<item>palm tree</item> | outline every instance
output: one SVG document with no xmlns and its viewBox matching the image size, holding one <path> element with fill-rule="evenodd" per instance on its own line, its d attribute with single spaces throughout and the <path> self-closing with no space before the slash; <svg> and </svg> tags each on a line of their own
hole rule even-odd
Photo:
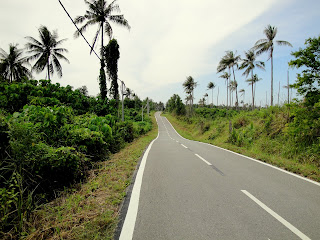
<svg viewBox="0 0 320 240">
<path fill-rule="evenodd" d="M 18 45 L 13 44 L 9 44 L 9 54 L 5 52 L 1 47 L 0 50 L 0 73 L 3 78 L 9 80 L 10 84 L 13 80 L 17 81 L 21 80 L 21 78 L 25 76 L 28 77 L 32 77 L 31 71 L 27 68 L 24 66 L 29 64 L 27 59 L 26 57 L 22 57 L 23 51 L 17 47 Z"/>
<path fill-rule="evenodd" d="M 205 106 L 205 100 L 206 102 L 205 96 L 203 99 L 202 97 L 199 101 L 199 105 L 203 107 Z"/>
<path fill-rule="evenodd" d="M 236 80 L 232 81 L 230 83 L 230 89 L 231 91 L 235 91 L 236 93 L 236 106 L 237 108 L 239 104 L 238 99 L 238 94 L 237 90 L 238 84 Z"/>
<path fill-rule="evenodd" d="M 208 93 L 205 93 L 204 96 L 205 100 L 206 98 L 208 103 Z"/>
<path fill-rule="evenodd" d="M 67 40 L 67 39 L 58 40 L 58 35 L 56 30 L 52 33 L 48 30 L 46 26 L 40 26 L 39 30 L 40 42 L 34 38 L 29 36 L 25 38 L 30 42 L 26 44 L 26 48 L 28 49 L 27 53 L 34 54 L 27 59 L 29 60 L 36 60 L 36 62 L 31 69 L 34 70 L 38 73 L 42 72 L 47 67 L 47 76 L 50 81 L 50 72 L 52 75 L 56 71 L 59 77 L 62 77 L 62 67 L 59 60 L 63 60 L 69 63 L 69 60 L 62 54 L 68 52 L 68 50 L 64 48 L 59 47 L 63 42 Z"/>
<path fill-rule="evenodd" d="M 265 70 L 265 63 L 262 61 L 256 61 L 256 56 L 257 58 L 256 52 L 255 54 L 254 50 L 247 50 L 249 51 L 245 52 L 245 57 L 246 58 L 242 59 L 242 63 L 239 69 L 245 69 L 245 70 L 242 75 L 246 76 L 247 78 L 250 73 L 251 73 L 251 79 L 253 76 L 253 71 L 255 67 L 257 67 L 263 70 Z"/>
<path fill-rule="evenodd" d="M 216 87 L 214 83 L 213 82 L 209 82 L 208 86 L 207 87 L 208 90 L 210 90 L 211 88 L 212 92 L 212 108 L 213 106 L 213 89 Z"/>
<path fill-rule="evenodd" d="M 257 77 L 259 76 L 256 74 L 254 74 L 252 78 L 246 80 L 247 83 L 248 81 L 250 86 L 251 84 L 252 90 L 252 109 L 254 109 L 255 105 L 254 106 L 255 92 L 255 88 L 256 90 L 255 84 L 262 79 Z"/>
<path fill-rule="evenodd" d="M 276 27 L 269 25 L 264 29 L 264 33 L 266 37 L 265 39 L 261 39 L 256 42 L 254 47 L 252 49 L 257 50 L 256 54 L 259 55 L 265 52 L 267 52 L 269 56 L 268 60 L 271 59 L 271 106 L 273 106 L 273 60 L 274 40 L 275 36 L 276 38 L 277 31 L 277 27 Z M 292 44 L 287 41 L 279 40 L 277 40 L 276 43 L 281 46 L 291 46 L 292 48 Z"/>
<path fill-rule="evenodd" d="M 193 78 L 191 76 L 187 77 L 187 78 L 183 84 L 184 90 L 188 95 L 186 99 L 188 103 L 189 100 L 190 108 L 190 112 L 192 113 L 193 104 L 194 94 L 194 90 L 197 85 L 197 81 L 196 83 Z"/>
<path fill-rule="evenodd" d="M 236 81 L 235 76 L 234 67 L 237 67 L 238 69 L 238 64 L 240 60 L 241 60 L 240 55 L 236 55 L 236 52 L 231 51 L 227 51 L 224 57 L 220 60 L 217 70 L 219 72 L 221 72 L 227 69 L 228 67 L 229 71 L 229 75 L 232 68 L 232 70 L 234 78 L 234 81 Z M 238 101 L 237 104 L 238 106 Z"/>
<path fill-rule="evenodd" d="M 245 89 L 241 89 L 240 88 L 239 93 L 241 93 L 240 97 L 243 96 L 243 101 L 242 99 L 243 107 L 244 107 L 245 93 Z"/>
<path fill-rule="evenodd" d="M 227 107 L 228 105 L 228 91 L 229 83 L 228 82 L 230 78 L 230 74 L 226 72 L 223 73 L 223 74 L 218 77 L 225 79 L 227 86 Z"/>
<path fill-rule="evenodd" d="M 97 24 L 98 26 L 96 33 L 93 40 L 92 46 L 91 53 L 101 32 L 101 58 L 103 59 L 102 51 L 104 43 L 104 33 L 106 33 L 111 41 L 113 31 L 110 23 L 114 23 L 127 28 L 130 29 L 130 25 L 129 25 L 127 20 L 125 19 L 123 15 L 113 15 L 114 12 L 120 12 L 120 8 L 116 1 L 116 0 L 112 1 L 108 6 L 107 1 L 103 0 L 93 0 L 89 1 L 85 0 L 83 1 L 88 5 L 88 9 L 89 8 L 83 16 L 79 16 L 75 18 L 74 22 L 77 24 L 81 24 L 84 22 L 86 23 L 78 29 L 80 30 L 75 32 L 75 37 L 77 37 L 82 33 L 87 30 L 88 26 L 95 25 Z"/>
<path fill-rule="evenodd" d="M 132 92 L 130 88 L 126 88 L 126 94 L 125 92 L 126 98 L 130 99 L 132 94 Z"/>
</svg>

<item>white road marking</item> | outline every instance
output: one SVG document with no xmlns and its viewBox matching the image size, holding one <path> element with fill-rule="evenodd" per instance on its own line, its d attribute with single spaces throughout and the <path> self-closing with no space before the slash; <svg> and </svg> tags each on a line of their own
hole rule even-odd
<svg viewBox="0 0 320 240">
<path fill-rule="evenodd" d="M 127 240 L 132 239 L 138 210 L 140 194 L 141 187 L 142 183 L 142 179 L 146 163 L 147 158 L 150 150 L 155 140 L 157 140 L 159 136 L 159 132 L 158 130 L 158 135 L 156 139 L 155 139 L 151 142 L 142 158 L 140 166 L 136 176 L 135 182 L 132 191 L 129 205 L 125 219 L 121 232 L 119 240 Z"/>
<path fill-rule="evenodd" d="M 291 224 L 279 215 L 272 210 L 259 200 L 247 191 L 245 190 L 240 190 L 255 202 L 262 208 L 275 218 L 281 223 L 285 226 L 300 238 L 303 240 L 312 240 L 304 234 Z"/>
<path fill-rule="evenodd" d="M 194 154 L 208 165 L 211 166 L 212 164 L 200 156 L 201 155 L 196 154 Z"/>
<path fill-rule="evenodd" d="M 182 144 L 180 145 L 187 149 L 188 147 Z"/>
<path fill-rule="evenodd" d="M 179 135 L 182 138 L 189 141 L 198 142 L 202 144 L 203 144 L 220 149 L 234 154 L 248 159 L 272 168 L 273 168 L 282 172 L 290 175 L 301 179 L 308 182 L 312 183 L 318 186 L 320 186 L 320 183 L 293 173 L 277 167 L 272 165 L 250 157 L 234 152 L 230 150 L 219 147 L 211 144 L 193 140 L 187 139 L 181 136 L 175 129 L 167 118 L 165 116 L 165 118 L 174 130 L 178 136 Z"/>
</svg>

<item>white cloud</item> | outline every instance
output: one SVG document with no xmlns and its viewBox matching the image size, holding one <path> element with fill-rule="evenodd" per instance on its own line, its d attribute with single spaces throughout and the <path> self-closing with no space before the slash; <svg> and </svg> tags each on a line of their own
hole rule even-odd
<svg viewBox="0 0 320 240">
<path fill-rule="evenodd" d="M 122 12 L 132 28 L 130 32 L 113 24 L 114 35 L 120 46 L 119 77 L 122 80 L 142 98 L 149 96 L 156 100 L 167 101 L 162 97 L 168 95 L 162 92 L 173 91 L 165 86 L 174 86 L 178 83 L 182 83 L 187 75 L 191 75 L 196 78 L 211 75 L 216 77 L 215 73 L 216 65 L 225 50 L 234 50 L 239 46 L 249 48 L 258 39 L 262 37 L 263 28 L 269 23 L 287 27 L 291 20 L 283 9 L 293 3 L 298 4 L 299 0 L 283 0 L 279 3 L 275 0 L 203 0 L 199 1 L 183 0 L 134 0 L 118 0 Z M 38 38 L 37 28 L 41 25 L 45 25 L 50 29 L 57 29 L 60 37 L 69 39 L 64 46 L 70 51 L 66 56 L 70 59 L 70 64 L 63 63 L 63 79 L 54 76 L 54 82 L 59 82 L 63 85 L 69 84 L 77 88 L 87 84 L 90 94 L 96 94 L 100 91 L 97 78 L 99 73 L 99 60 L 93 55 L 89 56 L 89 48 L 81 38 L 73 39 L 74 27 L 57 0 L 44 1 L 40 0 L 1 0 L 1 9 L 0 20 L 1 32 L 0 47 L 6 50 L 11 42 L 19 43 L 22 48 L 25 42 L 24 37 L 29 35 Z M 73 18 L 84 14 L 86 6 L 83 0 L 61 0 Z M 304 9 L 295 9 L 295 15 L 301 19 L 312 5 L 302 3 Z M 85 34 L 90 44 L 97 27 L 89 28 Z M 286 29 L 284 40 L 291 40 L 286 38 L 287 33 L 294 33 L 294 25 L 291 30 Z M 284 21 L 279 21 L 280 15 L 284 15 Z M 45 72 L 36 77 L 45 78 Z M 242 54 L 245 49 L 240 48 L 238 53 Z M 278 17 L 277 22 L 273 23 L 275 20 L 272 14 Z M 279 32 L 279 40 L 285 31 Z M 268 13 L 266 20 L 260 18 Z M 312 16 L 318 15 L 314 9 Z M 298 29 L 305 29 L 302 24 Z M 99 50 L 100 45 L 95 49 Z"/>
<path fill-rule="evenodd" d="M 218 1 L 207 0 L 205 1 L 159 1 L 142 0 L 138 1 L 120 1 L 121 7 L 126 6 L 125 10 L 128 10 L 125 15 L 132 25 L 130 40 L 121 42 L 124 51 L 133 52 L 125 58 L 121 58 L 120 63 L 120 75 L 130 78 L 132 82 L 140 91 L 145 92 L 160 86 L 183 81 L 186 75 L 200 76 L 208 73 L 212 71 L 212 63 L 208 62 L 220 42 L 230 34 L 254 19 L 271 6 L 275 1 L 266 0 L 260 1 L 247 0 L 241 1 L 236 0 Z M 134 11 L 138 8 L 138 14 Z"/>
</svg>

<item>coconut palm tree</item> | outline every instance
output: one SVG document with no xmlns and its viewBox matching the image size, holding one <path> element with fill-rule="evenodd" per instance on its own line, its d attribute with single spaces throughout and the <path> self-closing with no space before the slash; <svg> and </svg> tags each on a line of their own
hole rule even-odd
<svg viewBox="0 0 320 240">
<path fill-rule="evenodd" d="M 80 24 L 85 23 L 79 29 L 79 31 L 76 31 L 74 35 L 77 37 L 82 33 L 87 30 L 88 27 L 94 25 L 98 25 L 96 33 L 93 40 L 92 46 L 91 53 L 101 32 L 101 58 L 103 58 L 102 50 L 104 43 L 104 33 L 106 33 L 111 41 L 113 31 L 110 23 L 113 23 L 117 25 L 125 27 L 130 29 L 130 25 L 129 25 L 127 20 L 125 19 L 123 15 L 112 15 L 116 12 L 120 12 L 120 8 L 116 1 L 116 0 L 112 1 L 108 6 L 107 1 L 103 0 L 90 0 L 92 1 L 83 0 L 88 7 L 88 11 L 87 9 L 86 12 L 83 16 L 77 16 L 74 21 L 76 24 Z"/>
<path fill-rule="evenodd" d="M 184 90 L 188 95 L 186 99 L 187 101 L 188 103 L 189 101 L 190 107 L 190 112 L 192 113 L 193 104 L 194 94 L 194 90 L 197 85 L 197 81 L 196 83 L 193 78 L 190 76 L 188 77 L 187 78 L 183 84 Z"/>
<path fill-rule="evenodd" d="M 212 108 L 213 106 L 213 89 L 216 87 L 214 83 L 213 82 L 209 82 L 207 88 L 209 91 L 211 88 L 212 92 Z"/>
<path fill-rule="evenodd" d="M 206 94 L 205 92 L 204 97 L 206 100 L 206 102 L 208 102 L 208 96 L 209 96 L 207 92 Z M 209 103 L 207 103 L 207 104 L 208 104 Z"/>
<path fill-rule="evenodd" d="M 132 92 L 130 88 L 126 88 L 126 94 L 125 92 L 126 98 L 130 99 L 132 94 Z"/>
<path fill-rule="evenodd" d="M 234 81 L 236 81 L 234 69 L 236 67 L 238 70 L 238 64 L 241 59 L 239 54 L 238 56 L 237 53 L 232 51 L 227 51 L 225 55 L 220 61 L 218 65 L 217 71 L 220 72 L 224 71 L 228 68 L 230 76 L 231 74 L 231 68 L 233 73 L 234 79 Z M 238 101 L 237 104 L 238 106 Z"/>
<path fill-rule="evenodd" d="M 271 59 L 271 106 L 273 106 L 273 60 L 274 40 L 275 36 L 276 38 L 277 31 L 277 27 L 276 27 L 269 25 L 264 29 L 264 33 L 266 37 L 265 39 L 261 39 L 256 42 L 254 47 L 252 49 L 257 50 L 256 54 L 259 55 L 265 52 L 267 52 L 269 56 L 268 60 Z M 277 40 L 276 43 L 281 46 L 291 46 L 292 48 L 292 44 L 287 41 L 279 40 Z"/>
<path fill-rule="evenodd" d="M 34 70 L 38 73 L 42 72 L 47 67 L 47 76 L 50 81 L 50 74 L 54 74 L 55 70 L 57 72 L 59 77 L 62 77 L 62 67 L 59 60 L 63 60 L 69 63 L 69 60 L 62 54 L 68 52 L 68 50 L 60 47 L 61 44 L 67 40 L 67 39 L 58 40 L 58 36 L 57 31 L 50 32 L 46 26 L 40 26 L 39 31 L 40 40 L 39 41 L 34 38 L 29 36 L 25 38 L 30 41 L 26 44 L 27 53 L 34 54 L 27 59 L 29 60 L 36 60 L 35 64 L 33 65 L 32 70 Z"/>
<path fill-rule="evenodd" d="M 265 70 L 265 63 L 262 61 L 257 61 L 256 58 L 257 56 L 255 52 L 252 49 L 245 52 L 245 57 L 246 58 L 242 59 L 242 62 L 239 68 L 240 69 L 245 69 L 245 70 L 242 75 L 248 77 L 249 74 L 251 74 L 251 79 L 253 76 L 253 71 L 255 67 L 257 67 L 263 70 Z"/>
<path fill-rule="evenodd" d="M 1 47 L 0 50 L 0 74 L 2 77 L 10 82 L 22 80 L 20 79 L 25 76 L 28 77 L 32 77 L 31 71 L 27 68 L 26 69 L 26 65 L 29 65 L 27 58 L 22 56 L 23 52 L 20 48 L 19 50 L 17 44 L 9 44 L 9 53 L 5 52 Z"/>
<path fill-rule="evenodd" d="M 243 103 L 243 107 L 244 107 L 245 93 L 245 89 L 240 89 L 239 92 L 241 94 L 240 97 L 243 96 L 243 100 L 241 102 Z"/>
<path fill-rule="evenodd" d="M 230 83 L 230 89 L 233 93 L 234 90 L 236 93 L 236 106 L 237 108 L 239 104 L 238 97 L 238 92 L 237 90 L 238 84 L 236 80 L 232 81 Z"/>
<path fill-rule="evenodd" d="M 228 82 L 230 78 L 230 74 L 226 72 L 223 73 L 223 74 L 218 77 L 225 79 L 227 86 L 227 108 L 228 106 L 228 92 L 229 88 L 228 90 L 229 86 L 229 83 Z"/>
<path fill-rule="evenodd" d="M 257 77 L 259 76 L 256 74 L 254 74 L 252 78 L 246 80 L 246 82 L 248 82 L 252 89 L 252 108 L 253 110 L 255 106 L 254 103 L 255 95 L 255 91 L 256 87 L 255 86 L 257 82 L 261 80 L 262 79 Z"/>
</svg>

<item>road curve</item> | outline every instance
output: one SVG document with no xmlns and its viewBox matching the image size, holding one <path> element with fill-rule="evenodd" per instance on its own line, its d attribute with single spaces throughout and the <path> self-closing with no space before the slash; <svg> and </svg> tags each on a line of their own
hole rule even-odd
<svg viewBox="0 0 320 240">
<path fill-rule="evenodd" d="M 168 240 L 177 239 L 181 240 L 208 239 L 244 239 L 282 240 L 305 239 L 320 239 L 320 183 L 309 181 L 249 158 L 211 145 L 188 140 L 181 137 L 174 129 L 168 120 L 156 112 L 156 117 L 159 128 L 159 136 L 150 145 L 143 158 L 135 181 L 127 214 L 121 232 L 120 239 L 149 240 L 161 239 Z"/>
</svg>

